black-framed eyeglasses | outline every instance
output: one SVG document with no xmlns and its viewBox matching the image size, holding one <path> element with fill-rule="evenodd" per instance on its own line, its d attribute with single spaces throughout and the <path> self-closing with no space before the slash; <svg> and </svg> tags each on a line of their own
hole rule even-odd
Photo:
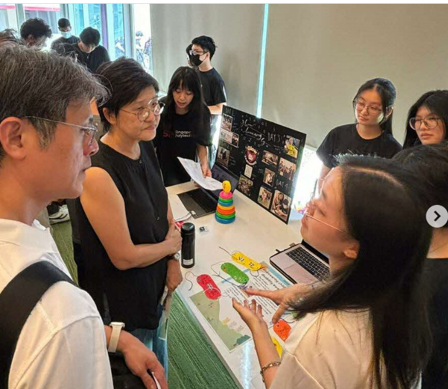
<svg viewBox="0 0 448 389">
<path fill-rule="evenodd" d="M 135 115 L 139 121 L 144 122 L 149 116 L 151 112 L 156 116 L 158 116 L 162 113 L 165 106 L 165 104 L 156 99 L 149 101 L 147 108 L 140 108 L 136 111 L 134 112 L 121 109 L 122 111 Z"/>
<path fill-rule="evenodd" d="M 92 125 L 85 126 L 59 121 L 44 118 L 33 116 L 24 116 L 24 118 L 29 118 L 41 120 L 54 123 L 62 124 L 74 127 L 79 129 L 83 132 L 85 141 L 86 141 L 89 147 L 93 144 L 93 141 L 98 130 L 98 123 L 92 123 Z"/>
<path fill-rule="evenodd" d="M 193 56 L 194 55 L 200 55 L 200 56 L 207 53 L 209 51 L 204 51 L 200 52 L 195 50 L 191 50 L 190 49 L 189 54 Z"/>
<path fill-rule="evenodd" d="M 409 120 L 409 124 L 411 128 L 417 131 L 421 129 L 422 124 L 424 124 L 427 129 L 433 129 L 437 127 L 438 125 L 438 121 L 442 119 L 441 118 L 434 116 L 429 116 L 423 119 L 417 118 L 414 117 Z"/>
<path fill-rule="evenodd" d="M 363 102 L 358 100 L 354 100 L 353 103 L 354 108 L 358 111 L 360 112 L 366 109 L 368 115 L 370 112 L 375 115 L 380 115 L 382 112 L 382 108 L 375 106 L 367 105 L 367 104 Z"/>
</svg>

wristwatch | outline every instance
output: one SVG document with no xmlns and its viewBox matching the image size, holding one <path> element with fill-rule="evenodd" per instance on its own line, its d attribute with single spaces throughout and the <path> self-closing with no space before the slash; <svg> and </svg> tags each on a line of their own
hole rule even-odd
<svg viewBox="0 0 448 389">
<path fill-rule="evenodd" d="M 179 262 L 180 258 L 180 254 L 178 251 L 177 253 L 168 258 L 168 260 L 173 260 L 177 262 Z"/>
<path fill-rule="evenodd" d="M 118 343 L 121 331 L 125 326 L 125 323 L 121 322 L 111 322 L 110 325 L 112 328 L 112 332 L 110 338 L 108 349 L 108 352 L 113 353 L 115 353 L 117 348 Z"/>
</svg>

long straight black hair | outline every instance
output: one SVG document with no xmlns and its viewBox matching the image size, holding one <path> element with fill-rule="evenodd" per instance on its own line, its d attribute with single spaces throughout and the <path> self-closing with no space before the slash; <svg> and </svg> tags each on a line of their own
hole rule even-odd
<svg viewBox="0 0 448 389">
<path fill-rule="evenodd" d="M 392 82 L 386 79 L 382 78 L 376 78 L 367 81 L 359 88 L 355 97 L 353 101 L 353 105 L 355 106 L 356 101 L 360 94 L 367 90 L 373 90 L 377 91 L 381 98 L 382 104 L 382 111 L 384 116 L 382 121 L 380 122 L 380 126 L 383 131 L 388 134 L 393 135 L 392 131 L 392 127 L 393 111 L 386 119 L 387 110 L 392 109 L 396 98 L 396 91 L 395 87 Z"/>
<path fill-rule="evenodd" d="M 440 205 L 448 209 L 448 141 L 444 140 L 437 144 L 421 145 L 405 149 L 396 154 L 393 159 L 402 164 L 405 169 L 411 171 L 418 176 L 419 181 L 424 182 L 426 189 L 426 195 L 421 201 L 426 203 L 426 209 L 436 204 Z M 448 223 L 445 227 L 448 228 Z"/>
<path fill-rule="evenodd" d="M 210 120 L 211 116 L 209 110 L 204 101 L 200 79 L 196 69 L 188 67 L 179 67 L 174 73 L 170 81 L 166 101 L 166 107 L 162 114 L 161 123 L 163 129 L 169 133 L 173 133 L 173 123 L 176 113 L 175 108 L 176 104 L 173 95 L 174 91 L 179 88 L 188 90 L 193 93 L 193 98 L 188 107 L 189 112 L 193 116 L 192 135 L 195 137 L 204 138 L 206 128 L 210 129 Z"/>
<path fill-rule="evenodd" d="M 369 309 L 372 329 L 373 358 L 373 381 L 380 389 L 408 389 L 417 383 L 430 353 L 431 338 L 426 310 L 426 300 L 422 280 L 423 265 L 430 245 L 431 229 L 425 218 L 426 210 L 419 199 L 424 190 L 411 173 L 407 172 L 395 161 L 371 157 L 347 156 L 339 158 L 342 175 L 342 193 L 344 214 L 349 234 L 360 243 L 357 259 L 336 274 L 324 285 L 293 306 L 301 315 L 329 310 Z M 386 380 L 384 384 L 382 373 Z"/>
<path fill-rule="evenodd" d="M 420 107 L 425 107 L 432 113 L 440 117 L 445 127 L 445 140 L 448 140 L 448 90 L 436 90 L 427 92 L 420 97 L 409 110 L 406 122 L 406 132 L 403 147 L 404 149 L 410 147 L 421 144 L 416 131 L 411 128 L 409 122 L 411 118 L 415 117 Z"/>
</svg>

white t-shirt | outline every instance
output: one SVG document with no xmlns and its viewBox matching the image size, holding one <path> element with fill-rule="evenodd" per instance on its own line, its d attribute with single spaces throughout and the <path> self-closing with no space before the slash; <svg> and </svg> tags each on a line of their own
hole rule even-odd
<svg viewBox="0 0 448 389">
<path fill-rule="evenodd" d="M 371 382 L 370 366 L 372 355 L 372 344 L 371 331 L 368 312 L 343 312 L 328 311 L 317 314 L 309 314 L 299 321 L 292 331 L 285 344 L 282 361 L 270 389 L 359 389 L 370 388 Z"/>
<path fill-rule="evenodd" d="M 32 311 L 21 332 L 13 359 L 9 379 L 9 389 L 23 389 L 27 388 L 40 389 L 88 389 L 92 388 L 105 389 L 113 388 L 111 372 L 106 345 L 106 340 L 103 323 L 93 300 L 86 292 L 66 282 L 58 282 L 47 291 Z M 49 231 L 36 222 L 31 226 L 15 221 L 0 219 L 0 292 L 23 269 L 36 262 L 43 260 L 48 261 L 69 275 L 68 271 L 59 253 L 56 245 Z"/>
</svg>

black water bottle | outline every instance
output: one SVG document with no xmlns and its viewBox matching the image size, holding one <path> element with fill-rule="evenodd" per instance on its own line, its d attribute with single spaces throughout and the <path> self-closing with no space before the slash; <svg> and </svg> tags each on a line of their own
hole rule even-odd
<svg viewBox="0 0 448 389">
<path fill-rule="evenodd" d="M 181 259 L 181 263 L 182 267 L 186 268 L 190 268 L 194 266 L 195 262 L 195 228 L 194 224 L 190 223 L 183 223 L 181 230 L 182 242 Z"/>
</svg>

